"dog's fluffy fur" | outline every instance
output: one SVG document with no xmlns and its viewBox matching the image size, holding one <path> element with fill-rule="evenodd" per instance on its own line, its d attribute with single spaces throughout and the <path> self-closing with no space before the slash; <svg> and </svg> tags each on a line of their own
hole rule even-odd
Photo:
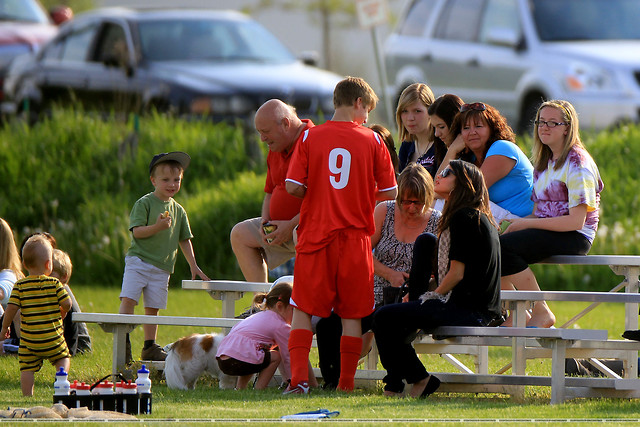
<svg viewBox="0 0 640 427">
<path fill-rule="evenodd" d="M 186 390 L 194 388 L 199 377 L 206 372 L 219 380 L 219 387 L 223 389 L 231 389 L 235 387 L 237 377 L 224 374 L 219 368 L 216 358 L 217 349 L 223 339 L 223 335 L 211 334 L 194 334 L 183 338 L 165 347 L 167 354 L 164 371 L 167 384 L 169 388 Z"/>
</svg>

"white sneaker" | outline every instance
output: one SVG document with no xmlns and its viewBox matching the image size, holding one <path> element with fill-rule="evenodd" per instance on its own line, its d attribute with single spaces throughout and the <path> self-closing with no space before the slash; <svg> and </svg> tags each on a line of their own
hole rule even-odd
<svg viewBox="0 0 640 427">
<path fill-rule="evenodd" d="M 283 393 L 283 395 L 294 394 L 309 394 L 309 393 L 310 388 L 307 382 L 301 382 L 303 383 L 299 383 L 295 386 L 289 385 Z"/>
</svg>

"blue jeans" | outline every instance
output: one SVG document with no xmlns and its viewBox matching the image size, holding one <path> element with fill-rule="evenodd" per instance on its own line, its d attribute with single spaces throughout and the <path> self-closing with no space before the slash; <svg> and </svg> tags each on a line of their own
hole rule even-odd
<svg viewBox="0 0 640 427">
<path fill-rule="evenodd" d="M 373 328 L 381 362 L 387 373 L 384 379 L 386 391 L 401 393 L 404 387 L 403 380 L 410 384 L 415 383 L 429 376 L 427 371 L 419 359 L 411 343 L 420 329 L 429 332 L 439 326 L 486 326 L 490 320 L 482 312 L 474 312 L 458 306 L 454 303 L 443 303 L 438 300 L 428 300 L 423 303 L 416 301 L 383 306 L 374 313 Z"/>
</svg>

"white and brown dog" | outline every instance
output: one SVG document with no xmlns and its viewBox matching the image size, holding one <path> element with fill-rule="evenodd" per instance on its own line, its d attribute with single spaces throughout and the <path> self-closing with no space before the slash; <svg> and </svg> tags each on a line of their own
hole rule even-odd
<svg viewBox="0 0 640 427">
<path fill-rule="evenodd" d="M 224 374 L 219 368 L 216 358 L 217 349 L 223 339 L 223 335 L 211 334 L 192 334 L 166 346 L 167 355 L 164 372 L 168 388 L 177 389 L 194 389 L 198 378 L 205 372 L 218 379 L 220 389 L 233 389 L 236 384 L 237 377 Z"/>
</svg>

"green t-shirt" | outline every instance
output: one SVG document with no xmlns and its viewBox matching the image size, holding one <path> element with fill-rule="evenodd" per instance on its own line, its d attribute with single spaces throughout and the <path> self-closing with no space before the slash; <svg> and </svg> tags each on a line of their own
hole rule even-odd
<svg viewBox="0 0 640 427">
<path fill-rule="evenodd" d="M 152 192 L 137 200 L 130 214 L 130 232 L 135 227 L 153 225 L 161 213 L 168 211 L 172 219 L 172 223 L 170 228 L 159 232 L 148 238 L 138 239 L 132 235 L 132 243 L 127 252 L 127 256 L 136 256 L 144 261 L 172 274 L 175 263 L 180 242 L 193 237 L 186 212 L 183 207 L 172 198 L 165 202 L 156 197 Z"/>
</svg>

